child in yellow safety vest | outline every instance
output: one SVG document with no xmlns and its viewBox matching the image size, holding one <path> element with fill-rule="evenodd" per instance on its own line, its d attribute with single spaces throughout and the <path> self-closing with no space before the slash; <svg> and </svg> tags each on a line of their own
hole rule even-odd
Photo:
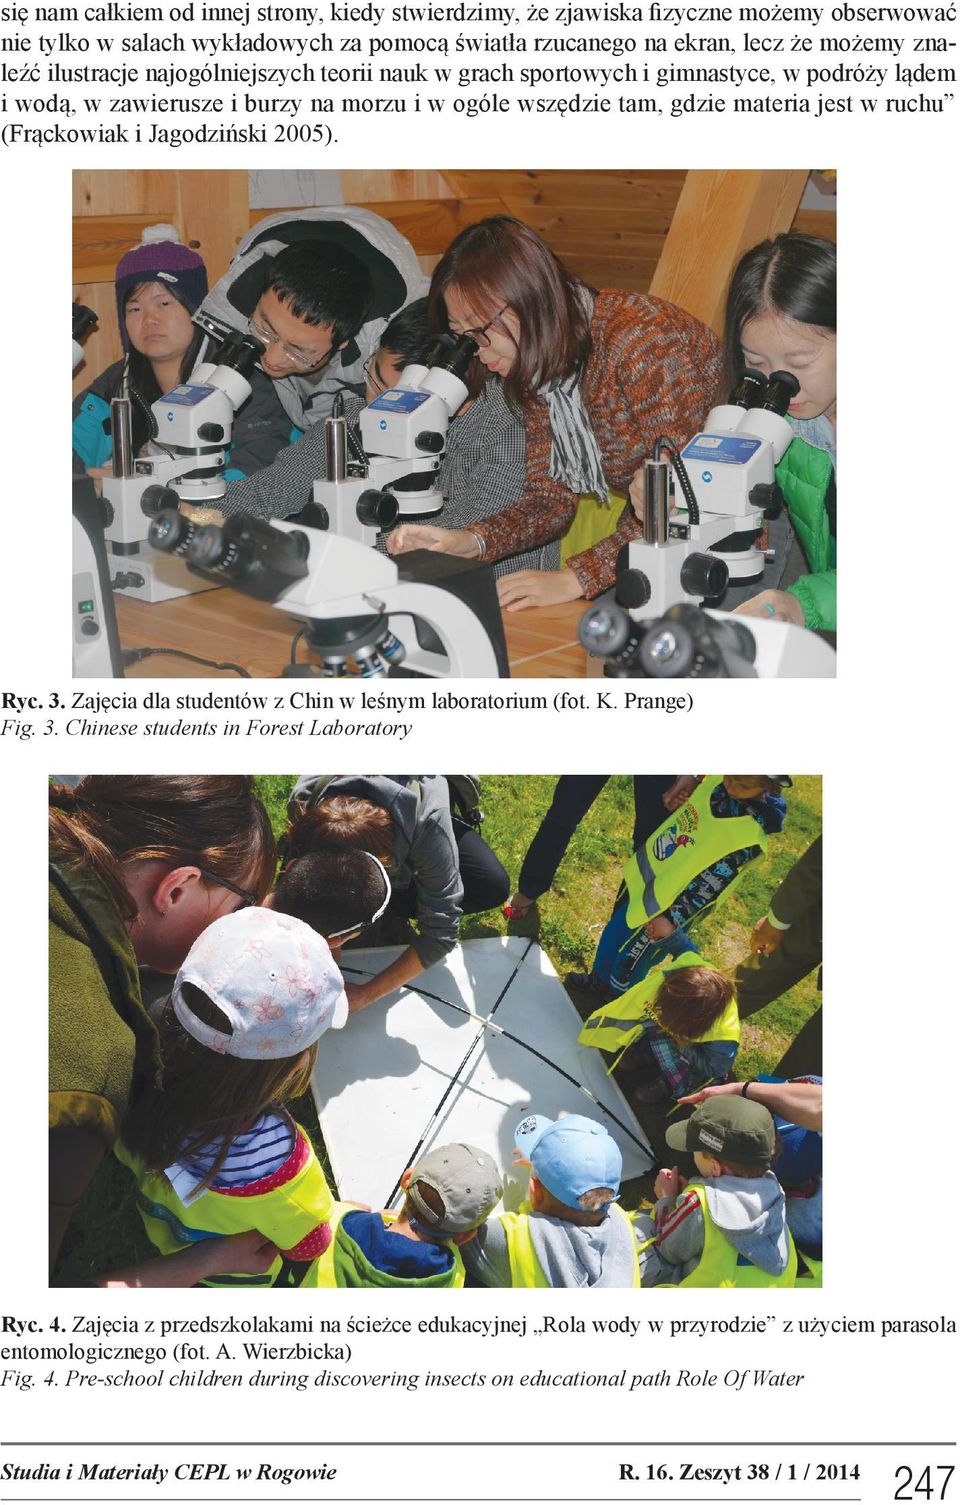
<svg viewBox="0 0 960 1505">
<path fill-rule="evenodd" d="M 148 1236 L 161 1254 L 174 1254 L 200 1242 L 255 1229 L 280 1252 L 260 1273 L 217 1272 L 203 1283 L 222 1285 L 300 1285 L 331 1240 L 332 1197 L 308 1135 L 287 1115 L 282 1103 L 307 1091 L 321 1034 L 346 1022 L 349 1003 L 326 941 L 302 920 L 252 906 L 222 917 L 201 933 L 180 969 L 159 1025 L 163 1059 L 162 1081 L 138 1096 L 126 1118 L 116 1152 L 137 1178 L 139 1207 Z"/>
<path fill-rule="evenodd" d="M 622 1153 L 604 1126 L 575 1114 L 555 1121 L 536 1114 L 524 1119 L 516 1130 L 515 1143 L 519 1164 L 530 1167 L 529 1201 L 519 1213 L 504 1213 L 488 1221 L 462 1252 L 471 1284 L 492 1287 L 584 1287 L 625 1288 L 641 1284 L 632 1221 L 617 1205 L 622 1167 Z"/>
<path fill-rule="evenodd" d="M 376 1212 L 341 1203 L 335 1204 L 331 1218 L 335 1236 L 330 1246 L 319 1258 L 308 1284 L 324 1287 L 396 1287 L 455 1288 L 464 1286 L 465 1274 L 461 1253 L 502 1197 L 501 1172 L 489 1154 L 465 1143 L 454 1143 L 431 1150 L 403 1172 L 400 1184 L 406 1196 L 399 1213 Z"/>
<path fill-rule="evenodd" d="M 675 1168 L 661 1170 L 655 1183 L 656 1205 L 653 1216 L 637 1215 L 637 1234 L 649 1240 L 641 1252 L 642 1284 L 712 1287 L 793 1287 L 797 1273 L 797 1252 L 787 1223 L 785 1197 L 772 1167 L 777 1151 L 777 1133 L 771 1113 L 762 1105 L 739 1095 L 708 1097 L 685 1122 L 668 1126 L 665 1137 L 669 1148 L 691 1152 L 699 1175 L 686 1182 Z"/>
<path fill-rule="evenodd" d="M 788 775 L 705 775 L 684 805 L 670 815 L 629 860 L 624 869 L 624 893 L 602 933 L 590 975 L 570 974 L 565 981 L 576 997 L 595 1004 L 624 991 L 646 975 L 663 956 L 689 944 L 685 937 L 716 905 L 727 900 L 750 866 L 767 851 L 768 837 L 782 830 L 787 808 L 783 793 L 793 783 Z"/>
<path fill-rule="evenodd" d="M 705 1083 L 723 1081 L 730 1073 L 738 1050 L 741 1030 L 733 982 L 722 972 L 708 964 L 691 948 L 660 966 L 624 994 L 599 1007 L 586 1021 L 577 1042 L 617 1054 L 612 1068 L 623 1091 L 636 1103 L 653 1103 L 669 1096 L 677 1099 Z"/>
</svg>

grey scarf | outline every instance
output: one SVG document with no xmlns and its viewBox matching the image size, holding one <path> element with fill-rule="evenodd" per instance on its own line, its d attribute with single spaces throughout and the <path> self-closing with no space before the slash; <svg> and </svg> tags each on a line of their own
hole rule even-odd
<svg viewBox="0 0 960 1505">
<path fill-rule="evenodd" d="M 599 447 L 582 399 L 580 388 L 580 370 L 568 377 L 556 380 L 540 390 L 539 394 L 547 404 L 552 437 L 550 476 L 578 494 L 592 493 L 606 505 L 610 504 L 609 489 L 604 477 Z M 580 288 L 581 303 L 592 318 L 594 303 L 593 295 L 585 288 Z"/>
</svg>

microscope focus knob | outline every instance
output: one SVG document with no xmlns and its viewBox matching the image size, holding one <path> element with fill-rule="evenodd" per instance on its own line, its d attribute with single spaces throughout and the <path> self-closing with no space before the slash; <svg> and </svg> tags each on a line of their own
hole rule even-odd
<svg viewBox="0 0 960 1505">
<path fill-rule="evenodd" d="M 729 570 L 725 561 L 707 553 L 697 552 L 688 555 L 682 565 L 680 575 L 680 585 L 686 595 L 705 599 L 720 596 L 726 588 L 729 578 Z"/>
<path fill-rule="evenodd" d="M 644 606 L 651 599 L 652 591 L 650 580 L 644 572 L 630 567 L 617 575 L 615 594 L 616 602 L 625 609 L 635 609 Z"/>
<path fill-rule="evenodd" d="M 205 422 L 198 427 L 197 432 L 198 438 L 211 443 L 218 443 L 224 439 L 225 431 L 222 425 L 212 422 Z"/>
<path fill-rule="evenodd" d="M 438 454 L 443 451 L 445 443 L 444 435 L 435 431 L 424 431 L 416 436 L 415 443 L 417 448 L 425 452 Z"/>
<path fill-rule="evenodd" d="M 371 488 L 361 493 L 356 505 L 357 520 L 363 525 L 380 529 L 392 527 L 399 515 L 399 504 L 395 496 L 388 491 L 380 491 Z"/>
<path fill-rule="evenodd" d="M 149 517 L 154 517 L 163 510 L 177 510 L 179 506 L 179 496 L 175 491 L 168 487 L 159 484 L 155 484 L 145 488 L 141 496 L 140 504 L 142 512 Z"/>
</svg>

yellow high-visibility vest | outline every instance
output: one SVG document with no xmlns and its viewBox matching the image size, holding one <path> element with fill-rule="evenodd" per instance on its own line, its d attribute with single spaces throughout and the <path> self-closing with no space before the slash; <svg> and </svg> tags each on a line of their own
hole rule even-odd
<svg viewBox="0 0 960 1505">
<path fill-rule="evenodd" d="M 517 1213 L 504 1213 L 499 1216 L 506 1235 L 511 1274 L 511 1284 L 515 1287 L 546 1287 L 550 1285 L 537 1258 L 530 1230 L 530 1214 L 521 1211 Z M 639 1262 L 634 1240 L 633 1223 L 626 1212 L 615 1203 L 609 1208 L 609 1215 L 617 1215 L 628 1225 L 633 1253 L 633 1272 L 632 1287 L 639 1287 L 641 1283 Z"/>
<path fill-rule="evenodd" d="M 148 1236 L 159 1253 L 170 1254 L 205 1239 L 230 1235 L 256 1229 L 282 1249 L 295 1248 L 316 1226 L 327 1221 L 333 1205 L 332 1196 L 312 1145 L 302 1129 L 293 1125 L 309 1146 L 305 1163 L 293 1178 L 264 1192 L 251 1195 L 232 1195 L 211 1187 L 188 1205 L 183 1203 L 163 1171 L 150 1171 L 120 1143 L 114 1148 L 118 1158 L 131 1169 L 138 1183 L 138 1208 Z M 233 1274 L 208 1278 L 202 1284 L 215 1285 L 274 1286 L 284 1264 L 279 1255 L 267 1271 L 259 1275 Z"/>
<path fill-rule="evenodd" d="M 735 1247 L 714 1224 L 707 1205 L 704 1183 L 692 1179 L 685 1189 L 697 1193 L 703 1217 L 704 1233 L 704 1247 L 699 1263 L 691 1273 L 679 1282 L 680 1287 L 725 1287 L 750 1288 L 791 1287 L 795 1286 L 798 1264 L 796 1247 L 788 1228 L 789 1253 L 788 1264 L 780 1276 L 771 1275 L 754 1264 L 739 1264 L 740 1256 Z"/>
<path fill-rule="evenodd" d="M 670 815 L 629 860 L 623 870 L 628 896 L 626 918 L 629 926 L 636 930 L 669 908 L 676 898 L 700 873 L 734 852 L 746 847 L 759 846 L 764 853 L 767 848 L 767 837 L 760 822 L 750 814 L 723 818 L 713 816 L 710 805 L 711 797 L 721 782 L 721 776 L 706 776 L 681 808 Z M 723 893 L 727 898 L 742 875 L 742 871 Z"/>
<path fill-rule="evenodd" d="M 616 1053 L 619 1059 L 630 1044 L 642 1034 L 646 1022 L 653 1017 L 653 1004 L 665 976 L 672 971 L 691 966 L 708 967 L 708 963 L 697 952 L 689 951 L 676 958 L 670 958 L 651 970 L 647 977 L 622 994 L 610 1000 L 592 1013 L 585 1022 L 578 1037 L 578 1043 Z M 739 1043 L 741 1032 L 737 1003 L 734 995 L 718 1020 L 691 1043 L 702 1044 L 718 1041 L 731 1041 Z"/>
</svg>

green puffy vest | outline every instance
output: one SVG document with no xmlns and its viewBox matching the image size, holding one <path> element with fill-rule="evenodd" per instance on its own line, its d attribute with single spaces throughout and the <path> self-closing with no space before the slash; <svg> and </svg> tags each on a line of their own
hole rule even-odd
<svg viewBox="0 0 960 1505">
<path fill-rule="evenodd" d="M 789 591 L 802 603 L 806 627 L 832 630 L 836 629 L 836 539 L 831 533 L 825 502 L 833 471 L 833 464 L 828 453 L 796 436 L 775 471 L 777 480 L 786 502 L 792 523 L 810 571 L 791 586 Z"/>
<path fill-rule="evenodd" d="M 578 1037 L 579 1044 L 617 1053 L 617 1059 L 609 1069 L 614 1069 L 623 1053 L 642 1033 L 646 1022 L 653 1017 L 653 1004 L 665 976 L 672 971 L 691 966 L 710 966 L 698 953 L 689 951 L 656 967 L 647 976 L 624 993 L 604 1004 L 587 1018 Z M 690 1043 L 702 1044 L 717 1041 L 739 1041 L 741 1032 L 735 996 L 730 1001 L 720 1018 L 704 1033 Z"/>
<path fill-rule="evenodd" d="M 690 798 L 680 809 L 669 815 L 661 826 L 629 860 L 624 869 L 624 880 L 628 895 L 626 918 L 631 929 L 638 929 L 656 916 L 664 912 L 700 873 L 734 852 L 746 847 L 759 846 L 764 853 L 767 848 L 767 836 L 759 821 L 751 814 L 721 818 L 714 817 L 710 805 L 711 797 L 721 782 L 721 776 L 705 776 Z M 727 898 L 743 876 L 742 868 L 734 882 L 723 891 Z"/>
<path fill-rule="evenodd" d="M 398 1287 L 449 1288 L 462 1288 L 465 1281 L 465 1268 L 458 1248 L 451 1243 L 446 1244 L 454 1258 L 450 1270 L 432 1276 L 401 1278 L 379 1270 L 367 1260 L 359 1246 L 346 1234 L 341 1225 L 345 1214 L 357 1210 L 353 1205 L 337 1202 L 328 1220 L 334 1236 L 324 1253 L 313 1262 L 311 1277 L 303 1284 L 323 1288 L 350 1288 L 363 1287 L 392 1288 Z M 395 1220 L 396 1214 L 385 1212 L 380 1214 L 387 1223 Z"/>
</svg>

